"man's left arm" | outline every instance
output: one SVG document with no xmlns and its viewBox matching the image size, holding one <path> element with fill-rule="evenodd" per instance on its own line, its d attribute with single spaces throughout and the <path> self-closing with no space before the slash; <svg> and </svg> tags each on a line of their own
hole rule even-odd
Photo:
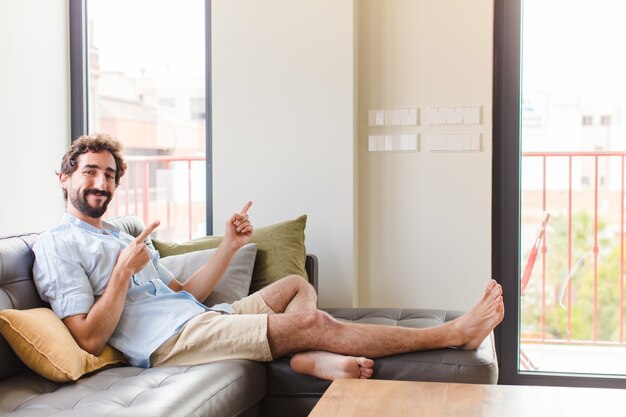
<svg viewBox="0 0 626 417">
<path fill-rule="evenodd" d="M 250 222 L 247 212 L 253 203 L 249 201 L 243 208 L 241 212 L 233 214 L 226 223 L 224 237 L 213 256 L 197 271 L 192 275 L 182 284 L 174 278 L 168 285 L 174 291 L 186 291 L 193 295 L 198 301 L 204 301 L 211 293 L 220 281 L 237 250 L 249 242 L 252 236 L 253 228 Z"/>
</svg>

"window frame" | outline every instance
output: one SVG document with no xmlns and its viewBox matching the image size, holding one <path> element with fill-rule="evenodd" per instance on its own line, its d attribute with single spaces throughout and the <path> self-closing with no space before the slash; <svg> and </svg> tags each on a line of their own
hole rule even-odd
<svg viewBox="0 0 626 417">
<path fill-rule="evenodd" d="M 87 0 L 69 0 L 69 39 L 70 61 L 70 110 L 71 140 L 73 141 L 88 131 L 88 117 L 89 111 L 88 88 L 87 84 L 89 63 L 87 16 Z M 206 142 L 205 146 L 206 152 L 206 235 L 213 235 L 213 197 L 212 174 L 212 87 L 211 82 L 212 78 L 211 47 L 211 0 L 204 0 L 205 6 L 205 68 Z"/>
<path fill-rule="evenodd" d="M 522 0 L 501 0 L 494 3 L 494 13 L 493 142 L 492 175 L 492 274 L 502 284 L 506 314 L 502 323 L 495 331 L 500 375 L 499 384 L 517 385 L 573 386 L 607 388 L 626 388 L 626 378 L 604 376 L 570 375 L 551 373 L 523 373 L 518 370 L 519 354 L 520 290 L 519 286 L 520 266 L 520 190 L 521 86 L 521 46 Z"/>
</svg>

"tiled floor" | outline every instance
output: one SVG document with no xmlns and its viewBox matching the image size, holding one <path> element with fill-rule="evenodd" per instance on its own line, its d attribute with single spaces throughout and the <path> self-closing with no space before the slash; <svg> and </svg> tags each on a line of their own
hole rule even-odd
<svg viewBox="0 0 626 417">
<path fill-rule="evenodd" d="M 616 375 L 626 377 L 626 346 L 604 346 L 545 344 L 528 344 L 522 344 L 522 350 L 537 368 L 537 372 L 577 373 L 588 374 Z"/>
</svg>

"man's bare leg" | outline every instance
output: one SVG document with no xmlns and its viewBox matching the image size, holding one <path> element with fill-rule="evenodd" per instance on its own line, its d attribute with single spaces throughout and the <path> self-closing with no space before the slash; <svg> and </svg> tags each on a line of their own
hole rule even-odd
<svg viewBox="0 0 626 417">
<path fill-rule="evenodd" d="M 302 277 L 296 275 L 292 275 L 281 279 L 260 290 L 260 294 L 268 306 L 276 313 L 286 313 L 308 311 L 317 309 L 317 295 L 313 287 Z"/>
<path fill-rule="evenodd" d="M 332 380 L 336 378 L 368 378 L 372 376 L 374 363 L 371 359 L 360 357 L 346 356 L 333 353 L 317 351 L 309 351 L 295 354 L 290 361 L 292 369 L 297 372 L 328 380 Z M 317 295 L 314 289 L 304 278 L 297 276 L 288 276 L 268 286 L 261 290 L 261 295 L 268 306 L 276 313 L 289 313 L 311 311 L 317 310 Z"/>
<path fill-rule="evenodd" d="M 501 286 L 492 280 L 486 288 L 485 294 L 478 304 L 460 318 L 437 327 L 417 329 L 389 326 L 369 325 L 339 322 L 327 314 L 318 310 L 268 316 L 268 337 L 272 353 L 275 358 L 299 352 L 310 351 L 325 351 L 349 356 L 374 358 L 413 351 L 441 348 L 453 346 L 468 349 L 476 349 L 484 339 L 502 319 L 504 315 Z"/>
</svg>

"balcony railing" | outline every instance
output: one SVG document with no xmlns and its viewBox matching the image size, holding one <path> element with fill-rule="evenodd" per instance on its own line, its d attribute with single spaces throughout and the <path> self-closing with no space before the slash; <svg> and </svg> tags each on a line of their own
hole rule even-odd
<svg viewBox="0 0 626 417">
<path fill-rule="evenodd" d="M 523 152 L 522 157 L 522 266 L 530 248 L 528 244 L 539 226 L 542 213 L 550 213 L 551 219 L 542 242 L 527 294 L 522 296 L 522 343 L 543 343 L 609 345 L 624 345 L 624 244 L 625 152 Z"/>
<path fill-rule="evenodd" d="M 129 214 L 138 215 L 146 225 L 155 220 L 160 220 L 161 224 L 154 233 L 157 238 L 179 241 L 204 235 L 206 230 L 206 190 L 205 156 L 127 156 L 128 169 L 117 190 L 116 195 L 107 212 L 107 217 Z"/>
</svg>

